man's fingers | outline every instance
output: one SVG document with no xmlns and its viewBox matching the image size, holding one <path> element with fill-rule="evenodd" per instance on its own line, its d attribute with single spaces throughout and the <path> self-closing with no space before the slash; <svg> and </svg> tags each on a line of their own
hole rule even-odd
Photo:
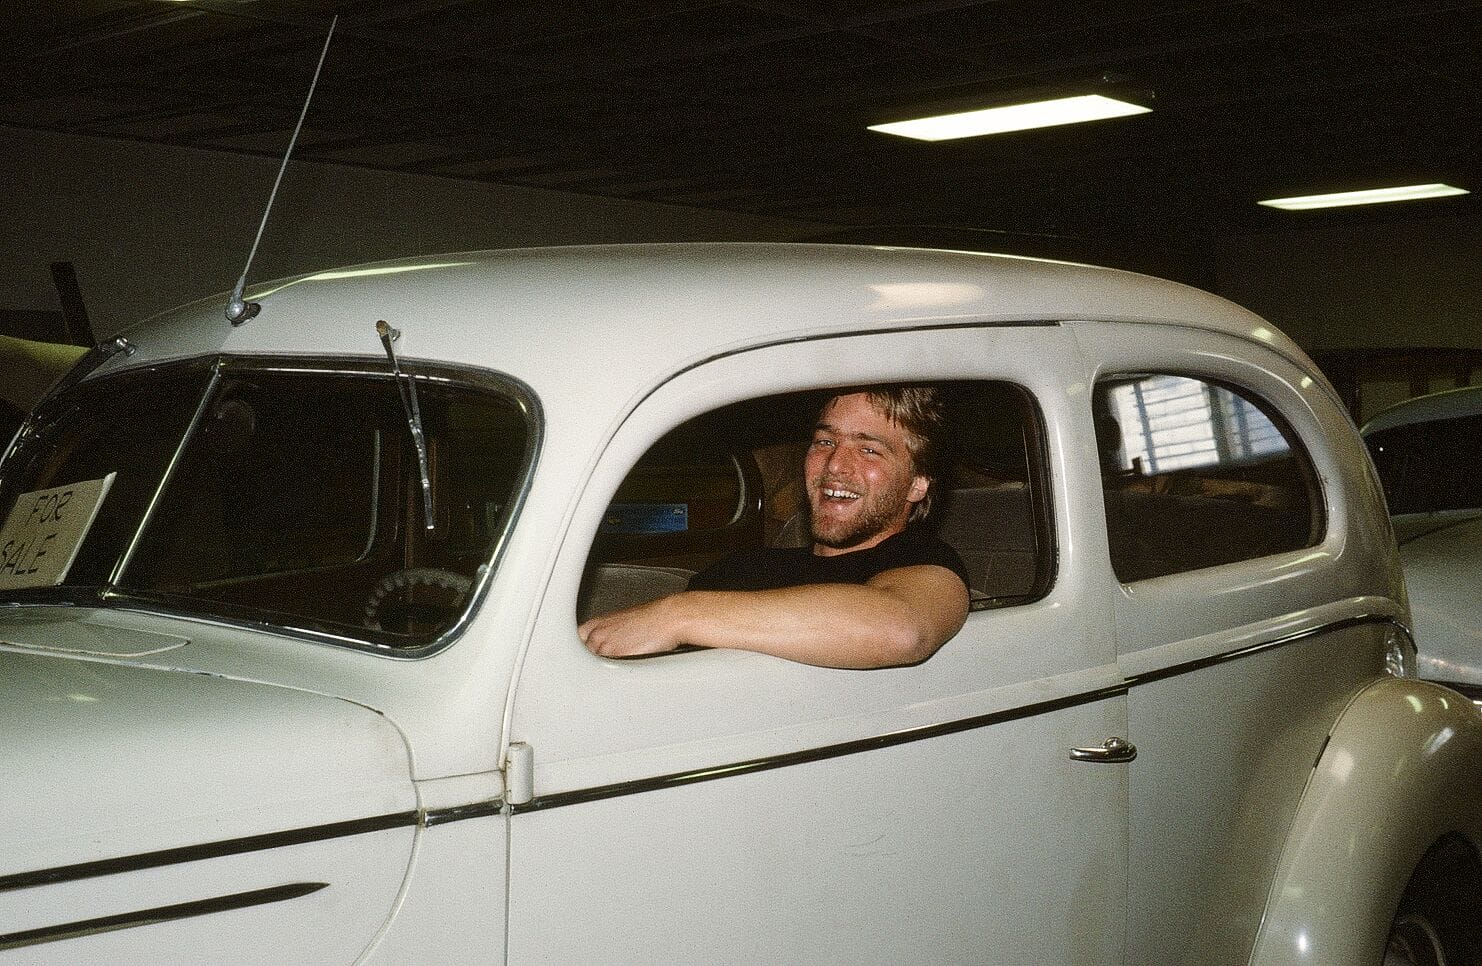
<svg viewBox="0 0 1482 966">
<path fill-rule="evenodd" d="M 595 618 L 581 625 L 578 630 L 584 644 L 596 655 L 606 657 L 622 657 L 644 652 L 642 645 L 630 641 L 625 643 L 623 631 L 623 621 L 611 619 L 616 615 L 604 615 L 603 617 Z"/>
</svg>

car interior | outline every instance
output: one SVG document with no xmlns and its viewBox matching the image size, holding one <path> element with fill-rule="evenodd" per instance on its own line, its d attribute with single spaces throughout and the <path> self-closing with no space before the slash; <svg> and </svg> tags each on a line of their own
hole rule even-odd
<svg viewBox="0 0 1482 966">
<path fill-rule="evenodd" d="M 1097 386 L 1093 409 L 1101 460 L 1111 562 L 1116 575 L 1124 583 L 1246 560 L 1316 545 L 1325 533 L 1324 506 L 1315 471 L 1294 435 L 1273 411 L 1229 387 L 1188 377 L 1141 373 L 1104 381 Z"/>
<path fill-rule="evenodd" d="M 732 551 L 762 546 L 797 547 L 809 544 L 802 464 L 817 415 L 830 397 L 846 389 L 834 388 L 754 399 L 703 414 L 673 429 L 650 448 L 617 489 L 591 551 L 578 604 L 579 621 L 685 589 L 690 576 Z M 969 568 L 973 609 L 999 607 L 1039 598 L 1048 590 L 1053 574 L 1053 537 L 1046 498 L 1042 421 L 1030 393 L 1009 382 L 936 383 L 947 404 L 946 465 L 932 513 L 925 522 L 958 551 Z"/>
</svg>

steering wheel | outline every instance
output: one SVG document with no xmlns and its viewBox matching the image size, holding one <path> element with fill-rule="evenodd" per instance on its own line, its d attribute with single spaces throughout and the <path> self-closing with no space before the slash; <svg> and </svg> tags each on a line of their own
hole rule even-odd
<svg viewBox="0 0 1482 966">
<path fill-rule="evenodd" d="M 472 587 L 471 579 L 446 569 L 431 567 L 401 569 L 380 579 L 372 589 L 365 606 L 364 617 L 366 626 L 375 630 L 386 630 L 381 619 L 383 605 L 388 605 L 388 598 L 402 598 L 405 602 L 401 606 L 405 623 L 409 624 L 414 620 L 436 623 L 444 623 L 456 615 Z M 405 600 L 410 591 L 418 587 L 434 588 L 445 592 L 432 601 L 420 601 L 415 603 Z"/>
</svg>

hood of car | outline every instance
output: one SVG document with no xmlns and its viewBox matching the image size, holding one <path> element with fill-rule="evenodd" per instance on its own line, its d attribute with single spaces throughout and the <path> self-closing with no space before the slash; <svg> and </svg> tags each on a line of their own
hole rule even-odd
<svg viewBox="0 0 1482 966">
<path fill-rule="evenodd" d="M 0 825 L 0 894 L 9 879 L 102 860 L 128 862 L 132 857 L 360 822 L 414 821 L 415 802 L 406 747 L 396 727 L 372 710 L 320 694 L 172 668 L 169 661 L 189 651 L 186 638 L 145 632 L 103 634 L 76 621 L 0 619 L 0 807 L 8 819 Z"/>
<path fill-rule="evenodd" d="M 1392 519 L 1404 566 L 1455 568 L 1461 562 L 1475 559 L 1482 548 L 1482 509 L 1472 509 L 1395 515 Z"/>
<path fill-rule="evenodd" d="M 1482 599 L 1477 595 L 1479 564 L 1482 560 L 1482 510 L 1397 515 L 1393 520 L 1410 601 L 1421 676 L 1454 684 L 1482 685 Z"/>
</svg>

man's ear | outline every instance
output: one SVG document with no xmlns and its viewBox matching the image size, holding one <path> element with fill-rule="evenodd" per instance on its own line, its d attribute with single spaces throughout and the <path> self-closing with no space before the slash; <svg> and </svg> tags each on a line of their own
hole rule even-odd
<svg viewBox="0 0 1482 966">
<path fill-rule="evenodd" d="M 909 503 L 917 503 L 924 499 L 928 491 L 930 484 L 930 478 L 925 476 L 918 475 L 913 477 L 912 483 L 907 498 Z"/>
</svg>

